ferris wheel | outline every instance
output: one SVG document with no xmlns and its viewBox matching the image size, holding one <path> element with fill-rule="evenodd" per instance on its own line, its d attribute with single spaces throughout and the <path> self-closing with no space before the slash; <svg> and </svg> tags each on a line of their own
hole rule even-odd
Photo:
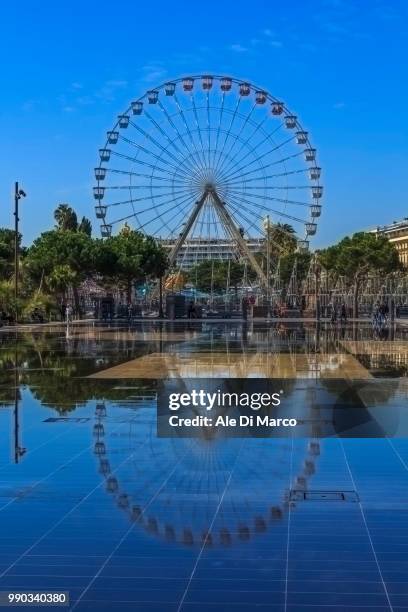
<svg viewBox="0 0 408 612">
<path fill-rule="evenodd" d="M 108 237 L 126 224 L 161 240 L 168 247 L 170 266 L 181 265 L 191 246 L 198 264 L 205 251 L 207 258 L 215 258 L 220 243 L 230 242 L 237 259 L 243 258 L 251 264 L 263 286 L 267 283 L 266 275 L 258 263 L 250 244 L 262 241 L 266 225 L 279 225 L 281 231 L 293 231 L 299 250 L 307 250 L 310 238 L 316 233 L 323 189 L 320 183 L 321 169 L 317 163 L 316 149 L 311 144 L 308 132 L 303 129 L 296 115 L 289 110 L 285 103 L 250 83 L 226 76 L 199 75 L 177 79 L 150 90 L 136 100 L 121 114 L 107 135 L 106 143 L 99 151 L 100 163 L 95 169 L 96 184 L 94 191 L 96 217 L 101 221 L 101 237 Z"/>
</svg>

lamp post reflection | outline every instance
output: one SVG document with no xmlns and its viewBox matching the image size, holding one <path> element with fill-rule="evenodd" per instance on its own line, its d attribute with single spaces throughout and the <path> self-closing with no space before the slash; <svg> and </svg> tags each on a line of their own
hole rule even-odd
<svg viewBox="0 0 408 612">
<path fill-rule="evenodd" d="M 18 358 L 17 337 L 15 343 L 15 356 L 14 379 L 14 463 L 18 464 L 20 459 L 26 452 L 26 448 L 20 446 L 20 433 L 19 410 L 20 393 L 19 380 L 19 369 Z"/>
</svg>

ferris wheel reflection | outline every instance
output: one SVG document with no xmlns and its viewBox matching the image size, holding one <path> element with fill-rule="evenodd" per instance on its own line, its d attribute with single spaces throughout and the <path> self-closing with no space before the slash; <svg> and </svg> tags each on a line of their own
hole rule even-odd
<svg viewBox="0 0 408 612">
<path fill-rule="evenodd" d="M 144 406 L 133 412 L 134 418 L 129 418 L 129 430 L 120 435 L 111 435 L 112 421 L 106 404 L 101 403 L 96 406 L 93 434 L 95 438 L 94 451 L 107 494 L 111 496 L 118 510 L 126 515 L 127 519 L 150 536 L 171 544 L 185 546 L 225 546 L 238 545 L 260 537 L 284 521 L 292 502 L 290 495 L 292 489 L 307 490 L 309 481 L 315 472 L 321 446 L 317 439 L 297 440 L 294 446 L 292 439 L 215 439 L 207 436 L 199 439 L 156 438 L 156 417 L 152 398 L 144 397 Z"/>
</svg>

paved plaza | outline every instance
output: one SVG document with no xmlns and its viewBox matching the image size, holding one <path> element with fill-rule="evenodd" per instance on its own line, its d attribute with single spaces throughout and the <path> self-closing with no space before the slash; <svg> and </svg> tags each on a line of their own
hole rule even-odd
<svg viewBox="0 0 408 612">
<path fill-rule="evenodd" d="M 376 400 L 384 407 L 407 405 L 408 344 L 403 326 L 392 329 L 392 339 L 378 340 L 369 324 L 339 326 L 292 323 L 274 324 L 147 322 L 129 326 L 88 324 L 73 326 L 68 335 L 63 326 L 0 333 L 0 434 L 5 443 L 0 446 L 0 589 L 69 590 L 71 610 L 128 610 L 134 612 L 233 612 L 360 611 L 408 611 L 408 440 L 401 438 L 376 439 L 334 438 L 225 439 L 209 436 L 193 439 L 156 437 L 156 381 L 170 378 L 283 378 L 301 386 L 302 379 L 314 380 L 318 389 L 338 379 L 368 381 L 384 391 Z"/>
</svg>

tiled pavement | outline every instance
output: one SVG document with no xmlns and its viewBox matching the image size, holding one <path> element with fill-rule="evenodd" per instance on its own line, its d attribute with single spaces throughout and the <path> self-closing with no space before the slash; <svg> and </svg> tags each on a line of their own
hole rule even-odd
<svg viewBox="0 0 408 612">
<path fill-rule="evenodd" d="M 40 402 L 35 388 L 22 388 L 20 436 L 27 451 L 18 464 L 12 463 L 13 406 L 0 408 L 0 475 L 0 589 L 69 590 L 72 609 L 105 611 L 130 610 L 137 612 L 312 611 L 408 611 L 408 439 L 376 439 L 284 440 L 210 440 L 158 439 L 155 434 L 155 411 L 152 401 L 137 398 L 130 382 L 128 395 L 117 400 L 92 399 L 63 415 L 66 420 L 46 421 L 59 416 L 53 407 Z M 288 490 L 303 488 L 308 491 L 353 492 L 358 496 L 341 499 L 324 496 L 290 502 Z"/>
</svg>

